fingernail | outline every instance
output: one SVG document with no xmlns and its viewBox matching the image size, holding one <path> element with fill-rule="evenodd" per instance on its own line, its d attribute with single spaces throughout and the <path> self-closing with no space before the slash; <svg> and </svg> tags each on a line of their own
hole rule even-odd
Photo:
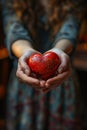
<svg viewBox="0 0 87 130">
<path fill-rule="evenodd" d="M 47 84 L 46 82 L 46 88 L 50 87 L 49 86 L 48 82 Z"/>
</svg>

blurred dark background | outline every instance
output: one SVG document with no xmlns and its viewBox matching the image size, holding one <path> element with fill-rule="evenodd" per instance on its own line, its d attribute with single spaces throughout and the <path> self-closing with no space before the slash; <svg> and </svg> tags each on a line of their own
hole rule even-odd
<svg viewBox="0 0 87 130">
<path fill-rule="evenodd" d="M 83 20 L 79 34 L 79 38 L 77 46 L 75 53 L 75 56 L 74 56 L 72 64 L 73 64 L 74 68 L 75 68 L 77 73 L 80 86 L 81 97 L 81 101 L 82 107 L 81 105 L 82 111 L 81 115 L 83 120 L 84 120 L 84 128 L 87 128 L 86 124 L 87 120 L 87 18 L 86 18 L 84 19 Z M 8 52 L 5 47 L 4 42 L 4 38 L 2 22 L 1 13 L 0 11 L 0 130 L 5 130 L 5 112 L 6 106 L 5 108 L 6 102 L 6 96 L 7 84 L 10 71 L 11 67 L 11 62 L 8 56 Z"/>
</svg>

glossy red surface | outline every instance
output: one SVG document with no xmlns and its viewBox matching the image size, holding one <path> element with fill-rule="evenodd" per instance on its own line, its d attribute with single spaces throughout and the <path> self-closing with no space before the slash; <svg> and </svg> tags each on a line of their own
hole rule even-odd
<svg viewBox="0 0 87 130">
<path fill-rule="evenodd" d="M 60 64 L 60 60 L 57 54 L 53 52 L 47 52 L 43 54 L 41 54 L 37 53 L 30 56 L 29 61 L 28 59 L 28 64 L 32 71 L 33 72 L 39 77 L 37 78 L 46 79 L 47 79 L 55 75 L 56 71 L 57 71 L 58 67 Z"/>
</svg>

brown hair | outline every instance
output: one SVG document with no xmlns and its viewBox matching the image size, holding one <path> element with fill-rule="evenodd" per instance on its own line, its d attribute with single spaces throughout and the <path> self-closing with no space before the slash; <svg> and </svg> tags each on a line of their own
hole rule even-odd
<svg viewBox="0 0 87 130">
<path fill-rule="evenodd" d="M 75 0 L 47 0 L 48 2 L 48 4 L 46 5 L 48 9 L 48 13 L 46 13 L 47 18 L 47 22 L 44 26 L 45 30 L 46 29 L 49 29 L 50 26 L 51 30 L 51 37 L 54 37 L 57 32 L 59 29 L 61 25 L 68 15 L 73 14 L 77 17 L 77 19 L 81 20 L 81 19 L 83 15 L 82 10 L 83 10 L 82 6 L 83 4 L 83 0 L 73 1 Z M 39 17 L 43 15 L 45 11 L 44 7 L 43 6 L 40 1 L 41 0 L 14 0 L 14 8 L 22 21 L 29 27 L 29 30 L 30 32 L 33 37 L 36 37 L 37 33 L 37 29 L 39 26 L 39 28 L 43 27 L 43 26 L 39 21 Z"/>
</svg>

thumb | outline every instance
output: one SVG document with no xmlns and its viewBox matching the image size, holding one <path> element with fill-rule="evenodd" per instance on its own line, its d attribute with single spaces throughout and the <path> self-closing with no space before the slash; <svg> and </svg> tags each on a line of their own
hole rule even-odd
<svg viewBox="0 0 87 130">
<path fill-rule="evenodd" d="M 27 76 L 30 75 L 30 69 L 27 63 L 24 59 L 20 58 L 19 60 L 19 64 L 20 64 L 22 70 Z"/>
<path fill-rule="evenodd" d="M 66 71 L 66 70 L 69 65 L 69 60 L 67 56 L 63 55 L 61 57 L 61 63 L 59 67 L 58 68 L 58 72 L 61 73 L 65 71 Z"/>
</svg>

